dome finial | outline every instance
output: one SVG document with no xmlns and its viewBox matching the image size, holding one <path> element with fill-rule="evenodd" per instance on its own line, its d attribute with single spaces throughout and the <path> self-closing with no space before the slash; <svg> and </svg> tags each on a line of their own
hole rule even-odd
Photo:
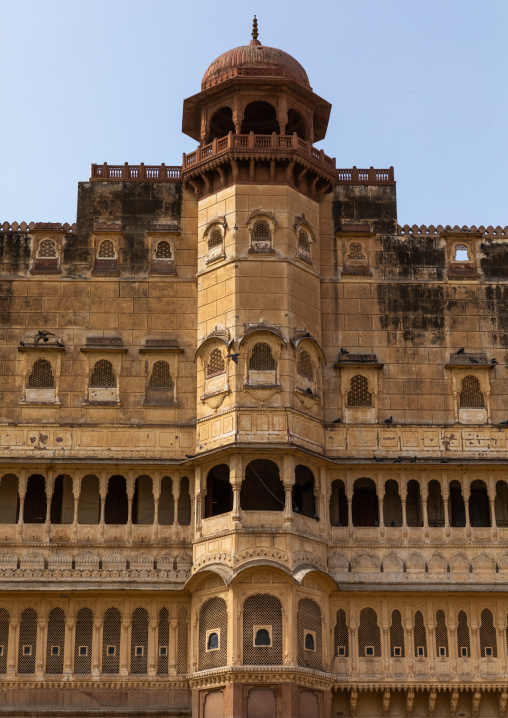
<svg viewBox="0 0 508 718">
<path fill-rule="evenodd" d="M 250 43 L 250 45 L 261 45 L 260 41 L 258 39 L 259 34 L 258 31 L 258 25 L 256 16 L 255 14 L 253 19 L 252 34 L 252 39 Z"/>
</svg>

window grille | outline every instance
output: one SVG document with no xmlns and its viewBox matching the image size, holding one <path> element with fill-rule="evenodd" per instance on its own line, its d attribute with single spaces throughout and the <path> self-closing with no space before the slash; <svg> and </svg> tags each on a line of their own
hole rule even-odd
<svg viewBox="0 0 508 718">
<path fill-rule="evenodd" d="M 484 408 L 484 396 L 480 389 L 480 383 L 477 377 L 469 375 L 462 379 L 460 397 L 460 408 Z"/>
<path fill-rule="evenodd" d="M 455 253 L 454 260 L 457 261 L 468 261 L 469 259 L 467 248 L 465 245 L 459 244 L 455 246 Z"/>
<path fill-rule="evenodd" d="M 116 388 L 117 385 L 116 378 L 111 362 L 107 360 L 99 360 L 94 365 L 91 373 L 90 384 L 90 388 Z"/>
<path fill-rule="evenodd" d="M 208 378 L 225 373 L 225 363 L 224 358 L 220 349 L 216 348 L 210 354 L 208 362 L 206 366 L 206 377 Z"/>
<path fill-rule="evenodd" d="M 221 245 L 223 241 L 222 231 L 217 227 L 213 229 L 209 237 L 208 244 L 208 249 L 212 249 Z"/>
<path fill-rule="evenodd" d="M 39 247 L 38 256 L 41 258 L 56 258 L 57 254 L 56 253 L 56 248 L 54 240 L 45 239 L 40 242 Z"/>
<path fill-rule="evenodd" d="M 5 608 L 0 608 L 0 644 L 3 648 L 3 649 L 0 655 L 0 674 L 5 674 L 7 670 L 7 661 L 9 637 L 10 620 L 10 616 L 8 612 Z"/>
<path fill-rule="evenodd" d="M 65 641 L 65 616 L 64 611 L 60 608 L 54 608 L 49 612 L 46 641 L 46 662 L 45 673 L 57 675 L 63 674 L 64 649 Z M 53 649 L 58 648 L 58 653 Z"/>
<path fill-rule="evenodd" d="M 249 367 L 251 370 L 262 371 L 275 370 L 276 367 L 274 358 L 270 346 L 266 343 L 262 342 L 255 345 L 252 352 L 249 363 Z"/>
<path fill-rule="evenodd" d="M 160 388 L 173 389 L 173 381 L 170 372 L 169 362 L 163 361 L 156 361 L 153 366 L 151 375 L 148 384 L 148 388 Z"/>
<path fill-rule="evenodd" d="M 351 378 L 350 387 L 347 397 L 347 407 L 372 407 L 372 393 L 368 391 L 368 379 L 364 376 L 360 375 L 356 375 Z"/>
<path fill-rule="evenodd" d="M 395 609 L 392 613 L 390 631 L 390 649 L 391 657 L 405 657 L 405 640 L 404 629 L 402 622 L 401 612 Z M 396 646 L 400 651 L 395 651 Z"/>
<path fill-rule="evenodd" d="M 347 256 L 347 260 L 356 260 L 365 261 L 366 258 L 363 252 L 361 243 L 353 242 L 349 246 L 349 253 Z"/>
<path fill-rule="evenodd" d="M 167 608 L 160 609 L 158 620 L 158 640 L 157 671 L 157 675 L 168 675 L 168 654 L 166 649 L 165 654 L 160 652 L 160 647 L 169 647 L 169 616 Z"/>
<path fill-rule="evenodd" d="M 497 657 L 497 643 L 496 630 L 493 624 L 493 618 L 492 613 L 488 608 L 481 611 L 481 623 L 479 631 L 480 639 L 481 657 L 487 657 L 486 647 L 492 647 L 492 653 L 490 657 Z"/>
<path fill-rule="evenodd" d="M 227 610 L 226 603 L 223 598 L 216 597 L 207 601 L 202 607 L 200 611 L 199 628 L 199 670 L 203 670 L 220 667 L 226 665 L 227 661 Z M 215 631 L 220 632 L 220 649 L 212 651 L 207 651 L 207 631 Z"/>
<path fill-rule="evenodd" d="M 299 249 L 309 253 L 310 250 L 310 243 L 308 235 L 305 231 L 301 230 L 300 230 L 298 234 L 298 243 Z"/>
<path fill-rule="evenodd" d="M 435 639 L 436 641 L 436 656 L 443 657 L 443 655 L 440 651 L 440 649 L 444 649 L 444 656 L 448 658 L 449 654 L 448 633 L 447 631 L 445 615 L 444 611 L 440 609 L 436 613 Z"/>
<path fill-rule="evenodd" d="M 341 647 L 344 649 L 342 656 L 349 657 L 349 638 L 348 627 L 346 621 L 346 613 L 344 609 L 338 609 L 336 616 L 336 623 L 334 631 L 334 641 L 337 654 L 338 652 L 338 648 Z"/>
<path fill-rule="evenodd" d="M 457 629 L 457 637 L 458 657 L 470 657 L 470 638 L 467 615 L 462 609 L 458 614 Z M 466 655 L 464 656 L 464 652 L 464 648 Z"/>
<path fill-rule="evenodd" d="M 113 242 L 110 240 L 105 240 L 101 242 L 98 253 L 98 258 L 103 259 L 110 259 L 115 258 L 115 248 Z"/>
<path fill-rule="evenodd" d="M 283 661 L 282 632 L 282 606 L 279 598 L 266 594 L 254 594 L 245 600 L 243 608 L 243 665 L 282 665 Z M 253 646 L 253 627 L 258 625 L 271 626 L 272 639 L 270 647 Z"/>
<path fill-rule="evenodd" d="M 413 632 L 415 657 L 427 657 L 427 643 L 426 628 L 424 622 L 422 611 L 416 611 L 413 624 Z"/>
<path fill-rule="evenodd" d="M 178 614 L 178 624 L 177 647 L 177 674 L 186 674 L 188 669 L 188 613 L 186 608 L 182 607 Z M 223 635 L 223 640 L 226 640 L 226 634 Z"/>
<path fill-rule="evenodd" d="M 360 619 L 358 631 L 358 648 L 360 657 L 366 657 L 366 647 L 372 645 L 374 649 L 373 654 L 376 657 L 381 657 L 381 649 L 380 630 L 377 621 L 377 615 L 374 609 L 369 607 L 361 610 L 360 615 Z"/>
<path fill-rule="evenodd" d="M 149 624 L 147 611 L 143 608 L 136 608 L 132 614 L 131 631 L 131 662 L 130 673 L 134 675 L 142 675 L 147 674 L 148 631 Z M 139 648 L 142 649 L 140 653 Z"/>
<path fill-rule="evenodd" d="M 37 612 L 33 609 L 29 608 L 24 610 L 21 615 L 19 634 L 18 663 L 18 674 L 31 674 L 35 673 L 36 643 L 37 645 Z M 23 648 L 27 646 L 30 648 L 30 653 Z"/>
<path fill-rule="evenodd" d="M 165 240 L 161 240 L 163 241 L 158 242 L 156 249 L 155 258 L 158 259 L 172 259 L 172 255 L 170 243 Z"/>
<path fill-rule="evenodd" d="M 75 632 L 74 667 L 74 673 L 80 675 L 91 675 L 92 638 L 93 640 L 93 614 L 90 608 L 82 608 L 77 612 Z M 85 655 L 80 651 L 80 647 L 87 649 Z"/>
<path fill-rule="evenodd" d="M 45 359 L 37 359 L 34 363 L 30 374 L 28 378 L 27 385 L 28 388 L 54 388 L 55 384 L 51 363 Z"/>
<path fill-rule="evenodd" d="M 260 220 L 255 223 L 252 236 L 256 240 L 270 240 L 270 233 L 269 226 L 267 222 L 263 220 Z"/>
<path fill-rule="evenodd" d="M 121 615 L 119 610 L 115 608 L 109 608 L 105 613 L 103 622 L 102 651 L 102 673 L 107 674 L 119 674 L 121 630 Z M 114 655 L 108 651 L 108 646 L 114 647 Z"/>
<path fill-rule="evenodd" d="M 318 670 L 322 670 L 322 650 L 321 611 L 317 603 L 310 599 L 306 598 L 300 600 L 298 605 L 297 620 L 298 654 L 298 665 Z M 313 639 L 315 633 L 314 649 L 310 649 L 311 641 L 306 637 L 310 634 Z"/>
<path fill-rule="evenodd" d="M 314 379 L 314 369 L 310 355 L 306 350 L 301 350 L 298 356 L 297 369 L 297 373 L 301 376 L 307 379 L 312 382 Z"/>
</svg>

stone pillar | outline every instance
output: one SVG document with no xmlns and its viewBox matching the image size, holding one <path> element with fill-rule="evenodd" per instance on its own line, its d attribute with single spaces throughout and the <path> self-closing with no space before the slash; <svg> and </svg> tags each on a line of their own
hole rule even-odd
<svg viewBox="0 0 508 718">
<path fill-rule="evenodd" d="M 405 622 L 405 634 L 407 650 L 406 651 L 406 659 L 407 671 L 414 674 L 415 668 L 415 651 L 413 631 L 413 627 L 412 618 L 408 616 Z"/>
<path fill-rule="evenodd" d="M 295 464 L 294 457 L 290 455 L 284 455 L 283 460 L 283 465 L 282 478 L 285 494 L 284 519 L 285 528 L 291 528 L 293 520 L 292 493 L 292 489 L 294 484 L 295 472 Z"/>
<path fill-rule="evenodd" d="M 454 616 L 455 608 L 453 603 L 449 612 L 449 619 L 448 623 L 449 633 L 449 650 L 450 662 L 452 674 L 456 675 L 457 667 L 457 657 L 458 653 L 456 633 L 455 614 Z"/>
<path fill-rule="evenodd" d="M 120 675 L 125 677 L 129 675 L 130 661 L 130 641 L 131 617 L 130 614 L 127 618 L 122 618 L 121 625 L 120 652 Z"/>
<path fill-rule="evenodd" d="M 348 530 L 349 540 L 351 542 L 353 535 L 353 524 L 352 509 L 353 489 L 346 488 L 347 492 L 346 496 L 347 502 Z"/>
<path fill-rule="evenodd" d="M 161 480 L 160 471 L 155 471 L 152 480 L 152 490 L 154 501 L 154 518 L 152 530 L 152 541 L 158 541 L 159 533 L 159 504 L 161 488 Z"/>
<path fill-rule="evenodd" d="M 51 508 L 52 498 L 54 487 L 54 470 L 49 470 L 45 479 L 46 507 L 45 527 L 44 530 L 45 534 L 45 538 L 48 544 L 50 540 L 50 530 Z"/>
<path fill-rule="evenodd" d="M 384 522 L 384 505 L 385 485 L 383 481 L 382 481 L 380 486 L 377 486 L 378 510 L 378 522 L 381 536 L 383 536 L 385 527 Z"/>
<path fill-rule="evenodd" d="M 195 531 L 196 537 L 202 537 L 202 532 L 203 504 L 203 500 L 206 495 L 206 488 L 201 486 L 201 467 L 197 466 L 195 468 L 194 488 L 195 502 Z M 175 527 L 177 524 L 177 518 L 178 500 L 175 494 Z M 175 487 L 175 482 L 173 482 L 173 492 Z"/>
<path fill-rule="evenodd" d="M 434 675 L 435 665 L 436 652 L 435 635 L 435 626 L 432 613 L 428 620 L 427 626 L 428 630 L 427 655 L 429 662 L 430 673 Z"/>
<path fill-rule="evenodd" d="M 99 525 L 99 533 L 101 538 L 104 539 L 105 533 L 105 502 L 107 494 L 108 485 L 108 481 L 109 481 L 105 472 L 101 472 L 101 475 L 99 481 L 100 508 Z"/>
<path fill-rule="evenodd" d="M 47 616 L 39 614 L 37 622 L 37 639 L 35 661 L 35 671 L 36 677 L 39 681 L 43 678 L 45 666 L 46 647 L 47 639 Z"/>
<path fill-rule="evenodd" d="M 488 492 L 490 515 L 491 535 L 491 539 L 496 542 L 498 539 L 497 522 L 495 510 L 496 488 L 496 483 L 495 476 L 491 473 L 489 473 Z"/>
<path fill-rule="evenodd" d="M 444 514 L 445 534 L 448 538 L 450 535 L 449 512 L 449 493 L 448 486 L 444 487 L 443 484 L 442 491 L 442 497 L 444 510 Z"/>
<path fill-rule="evenodd" d="M 74 641 L 75 629 L 75 616 L 71 614 L 66 616 L 65 623 L 65 632 L 64 655 L 64 676 L 72 676 L 74 665 L 74 647 L 75 639 Z"/>
<path fill-rule="evenodd" d="M 17 666 L 17 659 L 19 643 L 19 628 L 20 622 L 18 616 L 11 616 L 10 623 L 9 640 L 7 656 L 7 675 L 15 675 Z"/>
<path fill-rule="evenodd" d="M 470 494 L 470 489 L 469 484 L 464 484 L 463 493 L 465 512 L 465 518 L 466 536 L 471 539 L 471 528 L 469 508 Z"/>
<path fill-rule="evenodd" d="M 178 513 L 178 509 L 180 490 L 180 486 L 181 478 L 180 474 L 172 475 L 172 490 L 174 502 L 174 525 L 176 528 L 179 524 Z M 196 531 L 198 526 L 197 520 L 198 516 L 198 505 L 197 495 L 201 489 L 200 485 L 201 481 L 201 467 L 197 466 L 195 468 L 195 476 L 194 480 L 195 484 L 195 500 L 196 522 Z M 199 508 L 199 530 L 201 530 L 202 510 L 201 502 Z M 189 491 L 190 489 L 190 480 L 189 478 Z"/>
<path fill-rule="evenodd" d="M 357 623 L 355 617 L 350 617 L 350 623 L 349 627 L 350 631 L 350 644 L 349 648 L 351 660 L 352 671 L 354 675 L 358 674 L 359 668 L 358 646 L 357 633 Z"/>
<path fill-rule="evenodd" d="M 477 675 L 479 668 L 479 661 L 481 654 L 479 638 L 478 623 L 475 618 L 471 620 L 471 654 L 473 670 Z"/>
<path fill-rule="evenodd" d="M 18 488 L 20 505 L 19 506 L 19 513 L 17 533 L 17 537 L 18 541 L 22 541 L 23 537 L 24 529 L 24 504 L 26 492 L 27 481 L 26 470 L 21 470 L 19 478 L 19 484 Z"/>
<path fill-rule="evenodd" d="M 157 616 L 149 616 L 148 646 L 147 649 L 148 654 L 147 657 L 147 664 L 148 676 L 155 677 L 157 672 L 158 640 L 157 630 L 158 626 Z"/>
<path fill-rule="evenodd" d="M 79 503 L 80 492 L 82 479 L 84 477 L 74 476 L 72 482 L 73 497 L 74 503 L 74 508 L 72 530 L 71 530 L 74 542 L 77 542 L 78 538 L 78 525 Z"/>
<path fill-rule="evenodd" d="M 242 457 L 239 455 L 233 455 L 230 460 L 230 482 L 232 486 L 233 496 L 232 518 L 233 528 L 238 529 L 242 527 L 242 516 L 240 500 L 240 495 L 243 478 L 243 474 Z"/>
<path fill-rule="evenodd" d="M 178 645 L 177 641 L 178 621 L 176 616 L 171 616 L 169 619 L 169 626 L 168 667 L 168 673 L 173 676 L 177 674 L 177 655 Z M 174 606 L 172 610 L 177 609 Z"/>
<path fill-rule="evenodd" d="M 126 538 L 128 544 L 132 546 L 132 509 L 135 486 L 135 482 L 134 473 L 131 471 L 129 471 L 126 478 L 126 488 L 128 504 L 127 533 Z"/>
</svg>

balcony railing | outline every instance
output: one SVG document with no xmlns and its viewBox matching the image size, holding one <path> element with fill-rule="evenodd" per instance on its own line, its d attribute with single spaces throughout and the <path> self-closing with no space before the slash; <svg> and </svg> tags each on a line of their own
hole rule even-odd
<svg viewBox="0 0 508 718">
<path fill-rule="evenodd" d="M 108 180 L 136 182 L 179 182 L 181 178 L 181 166 L 167 166 L 163 163 L 160 165 L 146 165 L 142 163 L 138 165 L 130 165 L 126 163 L 122 165 L 110 165 L 105 163 L 101 164 L 92 164 L 90 181 L 101 181 Z"/>
</svg>

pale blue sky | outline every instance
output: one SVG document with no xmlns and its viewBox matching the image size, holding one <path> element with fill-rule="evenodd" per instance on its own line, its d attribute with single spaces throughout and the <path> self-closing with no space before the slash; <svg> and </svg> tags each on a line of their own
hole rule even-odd
<svg viewBox="0 0 508 718">
<path fill-rule="evenodd" d="M 253 12 L 258 16 L 261 43 L 287 50 L 306 68 L 313 89 L 333 104 L 327 137 L 319 145 L 343 167 L 396 167 L 399 223 L 508 225 L 507 53 L 508 0 L 342 0 L 223 2 L 156 0 L 0 0 L 2 38 L 0 42 L 1 132 L 0 157 L 0 221 L 75 221 L 77 182 L 88 179 L 90 162 L 180 164 L 182 152 L 194 150 L 195 142 L 181 133 L 182 101 L 199 91 L 202 76 L 210 62 L 224 51 L 249 42 Z"/>
</svg>

